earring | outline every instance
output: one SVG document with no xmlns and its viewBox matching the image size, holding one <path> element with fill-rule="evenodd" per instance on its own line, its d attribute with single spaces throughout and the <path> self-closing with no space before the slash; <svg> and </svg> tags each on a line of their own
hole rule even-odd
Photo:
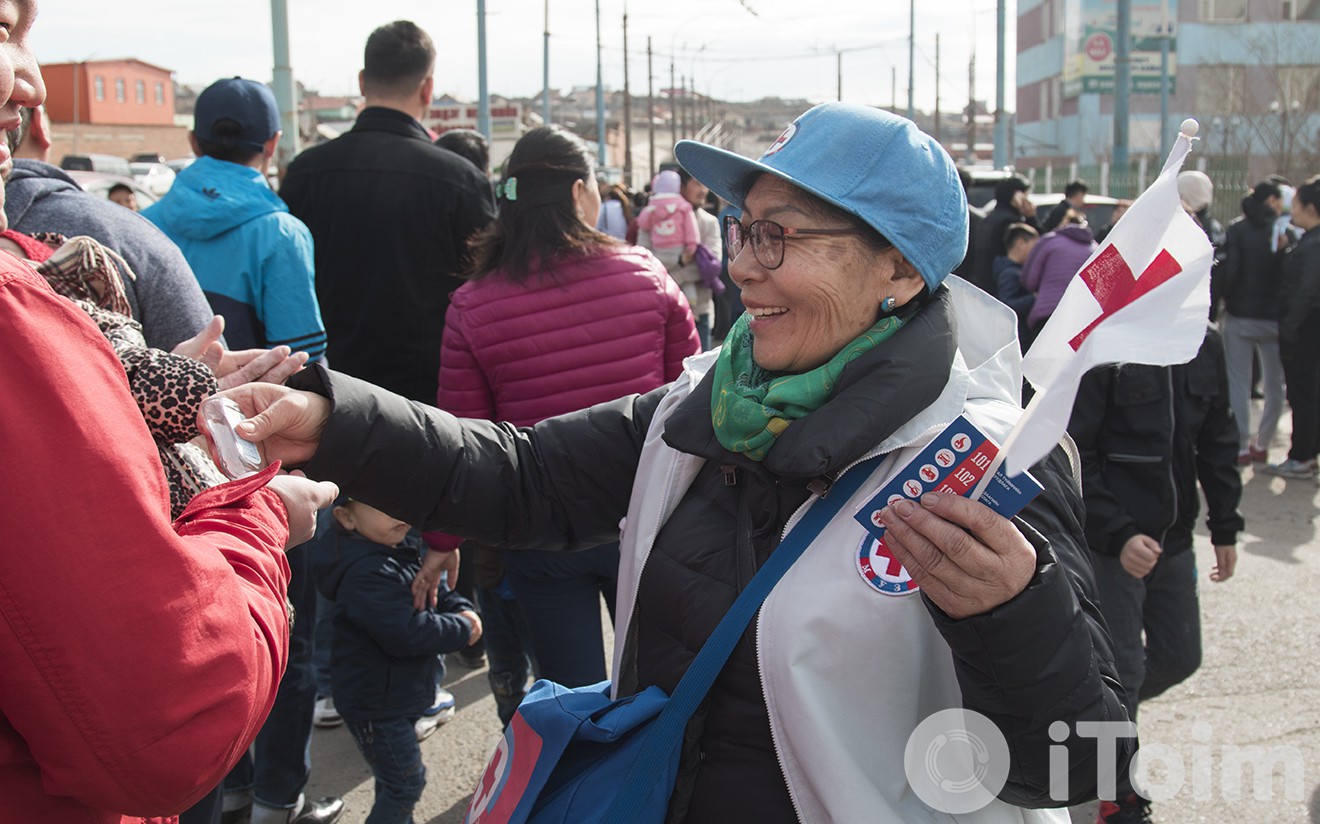
<svg viewBox="0 0 1320 824">
<path fill-rule="evenodd" d="M 576 216 L 580 219 L 585 216 L 584 210 L 580 207 L 576 207 Z"/>
<path fill-rule="evenodd" d="M 887 313 L 892 312 L 896 304 L 896 300 L 892 295 L 884 299 L 881 303 L 881 311 Z"/>
</svg>

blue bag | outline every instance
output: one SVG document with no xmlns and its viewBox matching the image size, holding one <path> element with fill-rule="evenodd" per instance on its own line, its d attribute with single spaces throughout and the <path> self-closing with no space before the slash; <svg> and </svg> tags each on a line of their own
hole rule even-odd
<svg viewBox="0 0 1320 824">
<path fill-rule="evenodd" d="M 816 536 L 871 473 L 884 456 L 875 456 L 852 467 L 817 500 L 761 567 L 709 637 L 670 697 L 653 685 L 632 696 L 610 701 L 610 682 L 572 689 L 544 680 L 537 681 L 520 706 L 493 753 L 471 801 L 463 824 L 661 824 L 676 780 L 684 729 L 768 594 Z"/>
</svg>

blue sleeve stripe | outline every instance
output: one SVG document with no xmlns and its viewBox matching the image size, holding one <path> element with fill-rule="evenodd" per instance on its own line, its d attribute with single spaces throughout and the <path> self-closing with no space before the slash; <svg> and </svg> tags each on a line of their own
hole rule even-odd
<svg viewBox="0 0 1320 824">
<path fill-rule="evenodd" d="M 282 345 L 288 345 L 295 348 L 305 348 L 310 345 L 319 344 L 323 345 L 327 339 L 327 334 L 323 331 L 318 331 L 304 335 L 280 340 L 269 340 L 268 342 L 271 347 Z"/>
</svg>

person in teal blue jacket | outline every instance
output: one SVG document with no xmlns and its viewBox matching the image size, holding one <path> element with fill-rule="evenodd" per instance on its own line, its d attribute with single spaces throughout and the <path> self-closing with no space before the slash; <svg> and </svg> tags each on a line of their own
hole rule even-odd
<svg viewBox="0 0 1320 824">
<path fill-rule="evenodd" d="M 269 348 L 284 345 L 317 359 L 325 352 L 326 338 L 314 286 L 313 240 L 307 227 L 290 213 L 263 175 L 280 139 L 278 107 L 269 88 L 254 81 L 233 77 L 214 83 L 198 96 L 191 142 L 198 159 L 179 174 L 169 192 L 157 203 L 141 212 L 180 247 L 215 312 L 226 317 L 225 335 L 232 348 Z"/>
<path fill-rule="evenodd" d="M 265 171 L 281 137 L 278 108 L 271 90 L 262 84 L 237 77 L 212 83 L 195 101 L 195 130 L 188 136 L 198 159 L 179 174 L 167 195 L 141 213 L 182 249 L 215 313 L 225 316 L 225 335 L 231 349 L 288 347 L 318 359 L 324 354 L 327 340 L 314 287 L 313 239 L 306 225 L 292 215 L 266 182 Z M 290 602 L 298 617 L 292 631 L 289 657 L 274 705 L 255 744 L 218 788 L 181 816 L 185 824 L 213 824 L 223 819 L 222 811 L 250 810 L 251 824 L 333 824 L 345 809 L 341 798 L 310 799 L 304 794 L 311 768 L 309 744 L 316 693 L 311 671 L 317 603 L 310 565 L 315 539 L 289 550 Z"/>
</svg>

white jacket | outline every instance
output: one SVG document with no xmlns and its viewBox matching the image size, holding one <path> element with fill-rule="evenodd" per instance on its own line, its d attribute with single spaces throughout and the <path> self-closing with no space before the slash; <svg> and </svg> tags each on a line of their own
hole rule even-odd
<svg viewBox="0 0 1320 824">
<path fill-rule="evenodd" d="M 910 789 L 904 770 L 904 749 L 917 724 L 940 710 L 962 707 L 952 655 L 915 590 L 900 597 L 879 592 L 863 579 L 855 565 L 866 532 L 853 518 L 854 512 L 957 416 L 964 413 L 987 434 L 1002 441 L 1021 412 L 1017 399 L 1021 380 L 1016 317 L 1011 310 L 954 276 L 945 281 L 955 300 L 959 347 L 950 380 L 937 400 L 866 455 L 889 455 L 772 591 L 758 615 L 758 657 L 775 749 L 799 820 L 811 823 L 959 822 L 966 824 L 1063 824 L 1069 820 L 1066 810 L 1024 810 L 996 800 L 977 812 L 953 816 L 932 810 Z M 715 351 L 689 359 L 684 373 L 660 405 L 643 448 L 622 537 L 613 672 L 619 672 L 642 569 L 658 532 L 691 484 L 704 460 L 668 447 L 661 438 L 665 420 L 713 365 Z M 789 520 L 789 528 L 798 521 L 809 502 Z"/>
</svg>

